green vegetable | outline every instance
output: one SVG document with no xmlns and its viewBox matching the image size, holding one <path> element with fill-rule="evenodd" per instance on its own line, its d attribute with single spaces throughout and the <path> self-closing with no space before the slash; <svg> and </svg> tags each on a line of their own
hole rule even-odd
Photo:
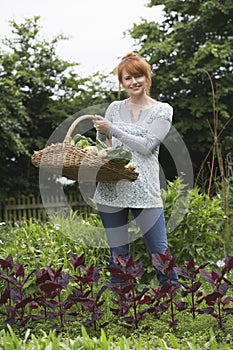
<svg viewBox="0 0 233 350">
<path fill-rule="evenodd" d="M 104 150 L 108 153 L 107 154 L 106 158 L 112 161 L 113 162 L 123 166 L 127 165 L 132 158 L 132 154 L 131 152 L 124 149 L 123 146 L 118 146 L 114 148 L 111 148 L 109 147 Z"/>
<path fill-rule="evenodd" d="M 72 138 L 71 143 L 72 144 L 73 144 L 78 147 L 82 149 L 83 149 L 88 146 L 92 146 L 96 144 L 95 143 L 90 137 L 86 137 L 86 136 L 79 134 L 77 134 Z"/>
<path fill-rule="evenodd" d="M 105 159 L 109 159 L 110 161 L 118 164 L 123 166 L 127 165 L 130 161 L 132 157 L 132 153 L 129 151 L 125 150 L 123 146 L 118 146 L 114 148 L 110 147 L 108 147 L 105 143 L 100 140 L 93 141 L 91 138 L 85 136 L 80 134 L 76 134 L 72 139 L 70 143 L 82 149 L 85 149 L 86 147 L 95 146 L 97 147 L 99 152 L 103 150 L 105 151 L 104 156 Z"/>
<path fill-rule="evenodd" d="M 106 143 L 105 143 L 102 141 L 98 139 L 96 141 L 96 145 L 98 149 L 106 149 L 107 147 Z"/>
</svg>

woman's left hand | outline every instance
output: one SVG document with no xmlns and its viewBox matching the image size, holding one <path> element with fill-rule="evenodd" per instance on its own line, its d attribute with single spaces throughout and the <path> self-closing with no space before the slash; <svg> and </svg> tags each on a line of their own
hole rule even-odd
<svg viewBox="0 0 233 350">
<path fill-rule="evenodd" d="M 111 124 L 111 122 L 110 122 L 104 118 L 100 116 L 96 116 L 96 118 L 94 120 L 94 126 L 97 131 L 101 133 L 106 134 Z"/>
</svg>

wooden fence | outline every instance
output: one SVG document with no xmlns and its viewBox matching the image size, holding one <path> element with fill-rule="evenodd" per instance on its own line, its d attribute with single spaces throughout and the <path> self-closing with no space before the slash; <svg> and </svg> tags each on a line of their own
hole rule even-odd
<svg viewBox="0 0 233 350">
<path fill-rule="evenodd" d="M 90 213 L 92 209 L 83 199 L 80 193 L 71 193 L 66 195 L 64 200 L 64 195 L 52 195 L 43 197 L 43 203 L 40 195 L 36 196 L 32 195 L 26 196 L 22 196 L 15 198 L 11 198 L 7 199 L 4 203 L 0 203 L 0 222 L 13 222 L 21 221 L 27 219 L 34 218 L 40 220 L 45 220 L 48 218 L 48 214 L 47 210 L 52 210 L 56 211 L 69 207 L 79 213 Z"/>
</svg>

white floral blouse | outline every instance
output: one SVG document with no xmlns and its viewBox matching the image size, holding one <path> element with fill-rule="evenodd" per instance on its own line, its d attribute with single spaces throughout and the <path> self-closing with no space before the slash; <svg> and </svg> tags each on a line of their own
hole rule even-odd
<svg viewBox="0 0 233 350">
<path fill-rule="evenodd" d="M 168 132 L 172 121 L 173 109 L 168 103 L 158 102 L 149 108 L 141 110 L 137 122 L 133 122 L 133 116 L 131 110 L 126 107 L 126 99 L 122 101 L 116 101 L 110 104 L 106 112 L 106 118 L 112 123 L 109 132 L 112 137 L 112 146 L 123 145 L 126 150 L 130 150 L 132 154 L 132 162 L 137 164 L 136 170 L 139 174 L 137 180 L 133 182 L 123 180 L 116 183 L 99 183 L 94 197 L 95 202 L 104 205 L 122 208 L 153 208 L 162 207 L 163 203 L 161 198 L 159 174 L 159 166 L 158 157 L 160 144 Z M 103 135 L 96 135 L 103 140 Z"/>
</svg>

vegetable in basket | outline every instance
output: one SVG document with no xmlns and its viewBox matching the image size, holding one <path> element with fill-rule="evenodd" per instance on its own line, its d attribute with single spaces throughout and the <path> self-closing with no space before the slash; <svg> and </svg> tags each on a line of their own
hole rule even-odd
<svg viewBox="0 0 233 350">
<path fill-rule="evenodd" d="M 118 146 L 114 148 L 110 147 L 106 147 L 108 146 L 103 142 L 99 140 L 94 141 L 90 138 L 80 134 L 76 134 L 72 139 L 70 143 L 82 149 L 86 150 L 91 154 L 107 159 L 122 166 L 126 166 L 130 161 L 132 157 L 132 153 L 129 151 L 125 150 L 123 146 Z"/>
<path fill-rule="evenodd" d="M 80 134 L 76 134 L 72 139 L 70 143 L 82 149 L 86 148 L 88 146 L 94 146 L 95 144 L 95 142 L 89 137 L 84 136 Z"/>
<path fill-rule="evenodd" d="M 132 157 L 132 153 L 131 152 L 124 149 L 123 146 L 118 146 L 114 148 L 109 147 L 105 149 L 106 153 L 106 157 L 104 158 L 111 160 L 111 161 L 120 165 L 124 166 L 128 164 Z"/>
</svg>

